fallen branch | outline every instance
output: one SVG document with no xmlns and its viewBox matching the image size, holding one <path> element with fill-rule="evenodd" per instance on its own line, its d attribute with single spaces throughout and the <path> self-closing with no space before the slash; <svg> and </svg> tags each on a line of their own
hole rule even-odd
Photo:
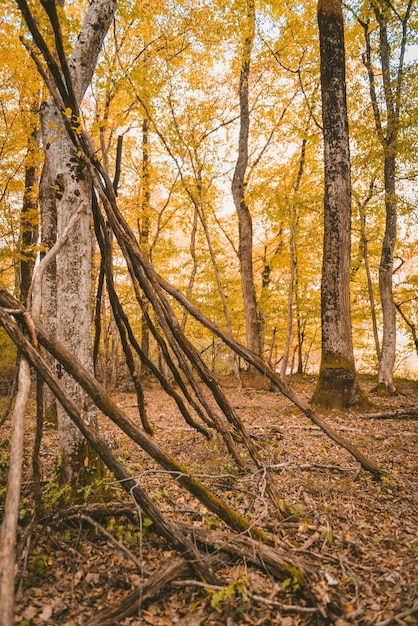
<svg viewBox="0 0 418 626">
<path fill-rule="evenodd" d="M 314 614 L 320 612 L 316 607 L 307 607 L 295 605 L 287 605 L 258 595 L 251 592 L 248 588 L 244 586 L 243 591 L 248 597 L 258 603 L 279 608 L 282 612 L 294 612 L 302 614 Z M 187 580 L 176 580 L 172 582 L 172 585 L 176 587 L 194 586 L 217 591 L 221 591 L 226 589 L 226 586 L 209 585 L 196 580 Z"/>
<path fill-rule="evenodd" d="M 106 415 L 149 455 L 165 469 L 176 474 L 177 481 L 208 508 L 222 519 L 232 528 L 240 532 L 247 530 L 260 538 L 264 538 L 262 531 L 256 528 L 251 522 L 240 515 L 226 504 L 198 480 L 190 475 L 189 470 L 169 455 L 149 436 L 142 430 L 138 429 L 127 417 L 102 386 L 87 369 L 83 367 L 67 349 L 50 337 L 41 324 L 35 323 L 39 341 L 79 384 L 93 400 L 98 408 Z M 58 380 L 38 353 L 26 339 L 15 323 L 11 321 L 9 315 L 0 306 L 0 323 L 13 340 L 28 357 L 31 362 L 50 387 L 62 404 L 61 396 L 66 395 L 71 404 L 72 409 L 77 408 L 73 421 L 78 420 L 86 427 L 80 416 L 80 411 L 69 398 Z M 0 305 L 2 291 L 0 286 Z"/>
<path fill-rule="evenodd" d="M 250 350 L 229 336 L 196 307 L 179 291 L 154 271 L 155 278 L 164 290 L 171 295 L 184 307 L 189 311 L 191 315 L 217 336 L 237 354 L 243 358 L 251 365 L 270 380 L 277 388 L 315 424 L 334 441 L 349 452 L 356 458 L 363 468 L 378 478 L 386 473 L 361 452 L 349 441 L 328 424 L 323 418 L 318 416 L 308 405 L 305 401 L 283 382 L 273 369 L 268 366 L 263 360 Z"/>
<path fill-rule="evenodd" d="M 212 583 L 216 582 L 214 576 L 202 560 L 201 556 L 187 536 L 181 533 L 177 527 L 166 519 L 160 510 L 148 495 L 126 471 L 122 465 L 118 462 L 96 430 L 86 423 L 83 413 L 60 383 L 57 377 L 46 364 L 40 355 L 28 341 L 16 324 L 12 322 L 9 315 L 0 306 L 0 322 L 8 334 L 24 353 L 50 388 L 74 423 L 78 428 L 122 486 L 135 500 L 154 524 L 158 532 L 177 550 L 193 563 L 193 567 L 198 577 Z M 3 626 L 13 626 L 6 621 Z"/>
<path fill-rule="evenodd" d="M 147 600 L 157 595 L 166 586 L 182 576 L 190 574 L 191 568 L 189 564 L 182 558 L 176 558 L 171 563 L 165 564 L 147 581 L 139 588 L 128 594 L 118 606 L 109 610 L 101 611 L 97 615 L 87 622 L 86 626 L 114 626 L 122 620 L 140 613 L 142 603 Z"/>
<path fill-rule="evenodd" d="M 83 520 L 87 522 L 95 528 L 128 557 L 137 567 L 139 572 L 143 572 L 146 573 L 143 562 L 139 561 L 131 551 L 127 548 L 123 542 L 117 539 L 110 533 L 99 523 L 90 516 L 80 512 L 80 513 L 73 515 L 68 516 L 66 519 L 69 520 Z"/>
<path fill-rule="evenodd" d="M 192 541 L 203 546 L 208 551 L 225 552 L 236 558 L 240 558 L 254 565 L 263 571 L 280 579 L 288 578 L 291 573 L 299 575 L 302 587 L 307 578 L 314 575 L 314 569 L 309 566 L 290 553 L 289 549 L 283 549 L 278 546 L 274 547 L 266 545 L 245 535 L 232 535 L 227 532 L 207 529 L 178 522 L 177 525 L 185 532 L 190 534 Z"/>
<path fill-rule="evenodd" d="M 417 419 L 418 417 L 418 407 L 408 407 L 406 408 L 402 408 L 390 411 L 385 411 L 373 413 L 366 413 L 359 416 L 362 419 L 400 419 L 404 418 Z"/>
</svg>

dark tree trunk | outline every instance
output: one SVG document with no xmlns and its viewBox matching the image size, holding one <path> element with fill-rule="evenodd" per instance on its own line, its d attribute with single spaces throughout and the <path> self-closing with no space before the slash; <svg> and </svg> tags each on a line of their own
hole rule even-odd
<svg viewBox="0 0 418 626">
<path fill-rule="evenodd" d="M 321 293 L 322 350 L 319 378 L 312 402 L 320 406 L 342 408 L 366 401 L 357 384 L 353 350 L 349 292 L 351 235 L 351 175 L 345 79 L 345 60 L 344 29 L 341 0 L 318 0 L 318 19 L 320 39 L 322 108 L 324 145 L 325 196 L 324 201 L 324 240 Z"/>
<path fill-rule="evenodd" d="M 25 168 L 25 183 L 24 194 L 21 212 L 20 223 L 21 232 L 20 237 L 20 299 L 24 304 L 26 302 L 32 278 L 36 255 L 36 245 L 38 237 L 39 227 L 38 195 L 37 190 L 39 177 L 38 156 L 38 137 L 39 125 L 36 120 L 29 136 L 27 154 Z"/>
</svg>

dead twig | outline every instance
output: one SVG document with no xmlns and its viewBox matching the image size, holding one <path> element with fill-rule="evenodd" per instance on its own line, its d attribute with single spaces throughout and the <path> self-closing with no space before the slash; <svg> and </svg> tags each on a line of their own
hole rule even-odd
<svg viewBox="0 0 418 626">
<path fill-rule="evenodd" d="M 118 606 L 99 613 L 86 624 L 86 626 L 112 626 L 124 619 L 140 613 L 142 603 L 147 600 L 155 596 L 167 585 L 180 577 L 191 573 L 191 567 L 183 558 L 175 558 L 169 563 L 164 565 L 147 581 L 139 588 L 128 594 Z"/>
<path fill-rule="evenodd" d="M 80 520 L 80 519 L 85 521 L 95 528 L 110 541 L 120 549 L 137 567 L 140 572 L 148 574 L 144 567 L 143 563 L 137 559 L 133 553 L 120 541 L 117 539 L 110 533 L 99 523 L 90 516 L 80 512 L 76 514 L 68 516 L 66 520 L 75 519 Z"/>
<path fill-rule="evenodd" d="M 278 608 L 284 612 L 295 612 L 303 614 L 314 614 L 320 611 L 315 607 L 307 607 L 295 605 L 289 605 L 260 596 L 251 592 L 245 585 L 242 590 L 251 600 L 269 606 L 273 606 Z M 222 586 L 205 584 L 197 580 L 189 580 L 181 580 L 173 581 L 171 584 L 176 587 L 194 586 L 215 591 L 222 591 L 228 587 Z"/>
<path fill-rule="evenodd" d="M 385 620 L 379 622 L 374 626 L 389 626 L 393 623 L 400 623 L 399 620 L 403 620 L 405 618 L 418 614 L 418 603 L 409 609 L 403 612 L 396 615 L 393 615 Z"/>
</svg>

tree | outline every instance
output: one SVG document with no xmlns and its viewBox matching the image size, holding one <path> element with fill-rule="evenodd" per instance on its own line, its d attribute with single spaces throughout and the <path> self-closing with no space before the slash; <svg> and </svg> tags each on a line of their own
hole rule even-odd
<svg viewBox="0 0 418 626">
<path fill-rule="evenodd" d="M 397 234 L 397 199 L 396 178 L 397 160 L 402 108 L 402 92 L 404 84 L 404 65 L 405 51 L 408 39 L 409 21 L 414 0 L 408 0 L 403 14 L 388 1 L 380 2 L 373 0 L 369 3 L 378 24 L 379 41 L 377 54 L 382 76 L 382 94 L 378 91 L 376 73 L 373 65 L 370 20 L 358 19 L 364 31 L 366 50 L 363 58 L 368 74 L 370 94 L 377 136 L 383 151 L 384 177 L 384 196 L 386 219 L 379 270 L 379 287 L 383 318 L 383 335 L 381 349 L 379 356 L 378 389 L 390 394 L 396 391 L 393 379 L 393 372 L 396 355 L 396 309 L 393 300 L 393 281 L 394 257 Z M 396 60 L 391 49 L 391 28 L 397 20 L 400 27 L 400 43 L 397 48 L 398 56 Z M 384 110 L 380 102 L 384 101 Z"/>
<path fill-rule="evenodd" d="M 321 295 L 321 312 L 322 346 L 319 378 L 312 400 L 314 404 L 329 407 L 343 407 L 366 402 L 357 382 L 352 337 L 349 284 L 350 275 L 351 227 L 351 181 L 348 124 L 346 99 L 344 26 L 341 0 L 318 0 L 318 20 L 320 39 L 321 80 L 325 186 L 324 209 L 324 238 Z"/>
<path fill-rule="evenodd" d="M 239 82 L 240 125 L 239 134 L 238 155 L 232 182 L 232 193 L 239 223 L 239 257 L 247 343 L 248 347 L 261 357 L 262 351 L 259 314 L 257 304 L 254 280 L 253 265 L 253 235 L 252 220 L 245 196 L 245 180 L 248 161 L 248 147 L 250 122 L 249 99 L 249 87 L 250 63 L 255 33 L 255 5 L 254 0 L 246 0 L 246 16 L 244 22 L 244 40 L 242 50 L 241 65 Z"/>
<path fill-rule="evenodd" d="M 70 117 L 72 130 L 77 132 L 81 123 L 79 109 L 85 92 L 91 80 L 103 40 L 115 12 L 115 0 L 94 0 L 89 7 L 72 53 L 68 61 L 64 49 L 58 11 L 53 1 L 43 3 L 54 34 L 54 43 L 65 79 L 57 82 L 56 87 L 48 80 L 48 86 L 54 95 L 41 105 L 41 118 L 42 140 L 45 153 L 45 168 L 42 178 L 41 196 L 42 200 L 43 223 L 56 224 L 58 239 L 62 236 L 71 219 L 77 215 L 77 221 L 70 236 L 63 245 L 56 261 L 56 284 L 52 286 L 52 294 L 56 290 L 56 337 L 73 351 L 85 366 L 92 370 L 91 302 L 91 177 L 78 159 L 77 149 L 67 131 L 65 116 Z M 63 479 L 69 481 L 81 471 L 86 462 L 85 444 L 78 429 L 74 426 L 60 404 L 58 410 L 58 426 L 63 453 L 62 466 Z M 36 43 L 45 54 L 49 70 L 56 77 L 53 58 L 46 45 L 25 0 L 16 0 Z M 74 401 L 84 409 L 88 423 L 95 419 L 83 390 L 68 376 L 63 373 L 63 380 Z M 46 323 L 48 310 L 43 310 Z M 46 78 L 45 71 L 40 68 Z"/>
</svg>

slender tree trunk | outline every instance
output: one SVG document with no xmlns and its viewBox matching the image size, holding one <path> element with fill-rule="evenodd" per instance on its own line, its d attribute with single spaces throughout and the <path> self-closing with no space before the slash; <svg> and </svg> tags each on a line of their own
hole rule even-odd
<svg viewBox="0 0 418 626">
<path fill-rule="evenodd" d="M 391 394 L 396 391 L 393 379 L 393 373 L 396 355 L 396 310 L 393 300 L 393 292 L 392 285 L 394 252 L 396 243 L 397 225 L 396 193 L 395 172 L 396 166 L 395 151 L 389 147 L 385 152 L 384 173 L 385 195 L 386 218 L 385 231 L 379 268 L 379 286 L 383 320 L 383 331 L 382 346 L 380 355 L 378 377 L 378 389 L 382 389 Z"/>
<path fill-rule="evenodd" d="M 0 626 L 15 626 L 14 604 L 16 537 L 18 519 L 24 448 L 24 416 L 31 386 L 29 362 L 23 357 L 19 363 L 18 389 L 12 418 L 11 431 L 10 465 L 8 476 L 8 486 L 3 520 L 0 531 Z"/>
<path fill-rule="evenodd" d="M 292 223 L 290 233 L 290 241 L 289 245 L 290 251 L 290 265 L 289 288 L 287 310 L 287 322 L 285 346 L 282 361 L 280 374 L 283 379 L 286 375 L 292 338 L 293 316 L 293 305 L 296 267 L 296 256 L 295 233 L 296 228 L 294 223 Z"/>
<path fill-rule="evenodd" d="M 325 196 L 324 201 L 324 240 L 321 295 L 322 350 L 319 380 L 311 402 L 320 406 L 340 408 L 361 403 L 365 399 L 357 384 L 353 350 L 349 292 L 351 235 L 351 180 L 348 123 L 346 102 L 344 28 L 341 0 L 318 0 L 318 19 L 320 39 L 322 108 L 324 143 Z"/>
<path fill-rule="evenodd" d="M 189 245 L 190 255 L 193 263 L 186 292 L 188 299 L 191 299 L 194 284 L 198 268 L 198 263 L 196 253 L 196 244 L 198 224 L 198 213 L 197 206 L 194 207 L 193 224 L 190 237 L 190 247 Z M 188 316 L 188 312 L 185 310 L 182 317 L 181 326 L 183 333 L 185 330 Z"/>
<path fill-rule="evenodd" d="M 380 345 L 376 313 L 376 309 L 370 267 L 368 253 L 368 243 L 366 231 L 366 221 L 364 207 L 359 207 L 362 244 L 365 267 L 370 304 L 374 339 L 377 359 L 378 363 L 380 358 Z"/>
<path fill-rule="evenodd" d="M 297 366 L 297 373 L 302 374 L 304 370 L 303 363 L 303 345 L 305 336 L 304 329 L 304 324 L 302 320 L 300 303 L 299 282 L 298 269 L 298 265 L 296 265 L 295 288 L 295 302 L 296 316 L 297 338 L 297 353 L 298 357 Z"/>
<path fill-rule="evenodd" d="M 39 178 L 38 140 L 39 128 L 38 120 L 34 118 L 33 126 L 28 139 L 28 146 L 25 167 L 25 187 L 21 213 L 20 225 L 21 229 L 20 238 L 20 300 L 25 304 L 31 283 L 36 256 L 36 247 L 39 231 L 38 195 L 37 190 Z M 31 114 L 35 117 L 34 109 Z M 40 104 L 37 102 L 36 107 Z"/>
<path fill-rule="evenodd" d="M 411 333 L 415 348 L 416 353 L 418 358 L 418 336 L 417 327 L 415 323 L 408 317 L 402 309 L 402 304 L 395 303 L 395 306 Z"/>
<path fill-rule="evenodd" d="M 387 0 L 380 2 L 372 0 L 371 7 L 378 23 L 379 35 L 379 46 L 378 55 L 381 68 L 381 76 L 385 111 L 381 106 L 377 92 L 377 82 L 372 58 L 371 31 L 369 21 L 358 20 L 364 31 L 366 50 L 363 58 L 368 74 L 370 95 L 377 136 L 384 152 L 384 178 L 386 221 L 379 270 L 379 285 L 383 319 L 383 334 L 381 350 L 379 357 L 379 366 L 377 391 L 392 394 L 396 392 L 393 378 L 393 372 L 396 355 L 396 311 L 393 299 L 392 285 L 394 252 L 396 243 L 397 229 L 396 174 L 397 141 L 399 135 L 400 117 L 402 102 L 402 90 L 404 78 L 404 59 L 408 36 L 408 27 L 414 0 L 408 0 L 403 17 Z M 392 56 L 390 45 L 390 35 L 388 31 L 390 13 L 399 23 L 401 34 L 398 63 Z M 386 123 L 382 120 L 386 117 Z"/>
<path fill-rule="evenodd" d="M 297 200 L 297 196 L 300 186 L 305 162 L 306 146 L 306 138 L 303 138 L 301 148 L 297 177 L 293 187 L 294 191 L 293 203 L 291 207 L 289 248 L 290 258 L 290 269 L 289 288 L 287 314 L 287 321 L 286 340 L 281 369 L 281 377 L 283 378 L 286 374 L 292 338 L 293 316 L 293 304 L 295 288 L 297 259 L 296 236 L 297 224 L 298 220 L 296 204 Z"/>
<path fill-rule="evenodd" d="M 250 122 L 249 105 L 249 89 L 250 59 L 253 46 L 255 31 L 255 11 L 254 0 L 247 0 L 247 17 L 245 21 L 245 38 L 243 47 L 239 87 L 240 121 L 238 155 L 232 183 L 232 193 L 239 223 L 239 256 L 242 292 L 244 307 L 247 346 L 258 355 L 261 356 L 262 350 L 260 331 L 260 325 L 254 280 L 253 265 L 253 237 L 252 220 L 245 196 L 245 177 L 248 164 L 248 147 Z"/>
<path fill-rule="evenodd" d="M 139 234 L 141 246 L 148 254 L 149 248 L 150 222 L 151 215 L 150 212 L 151 191 L 150 180 L 150 147 L 149 134 L 150 126 L 148 117 L 144 117 L 142 125 L 142 174 L 141 178 L 142 196 L 140 222 Z M 150 332 L 144 315 L 143 314 L 141 325 L 141 348 L 148 359 L 150 352 Z M 146 369 L 143 363 L 141 363 L 141 374 L 145 374 Z"/>
</svg>

